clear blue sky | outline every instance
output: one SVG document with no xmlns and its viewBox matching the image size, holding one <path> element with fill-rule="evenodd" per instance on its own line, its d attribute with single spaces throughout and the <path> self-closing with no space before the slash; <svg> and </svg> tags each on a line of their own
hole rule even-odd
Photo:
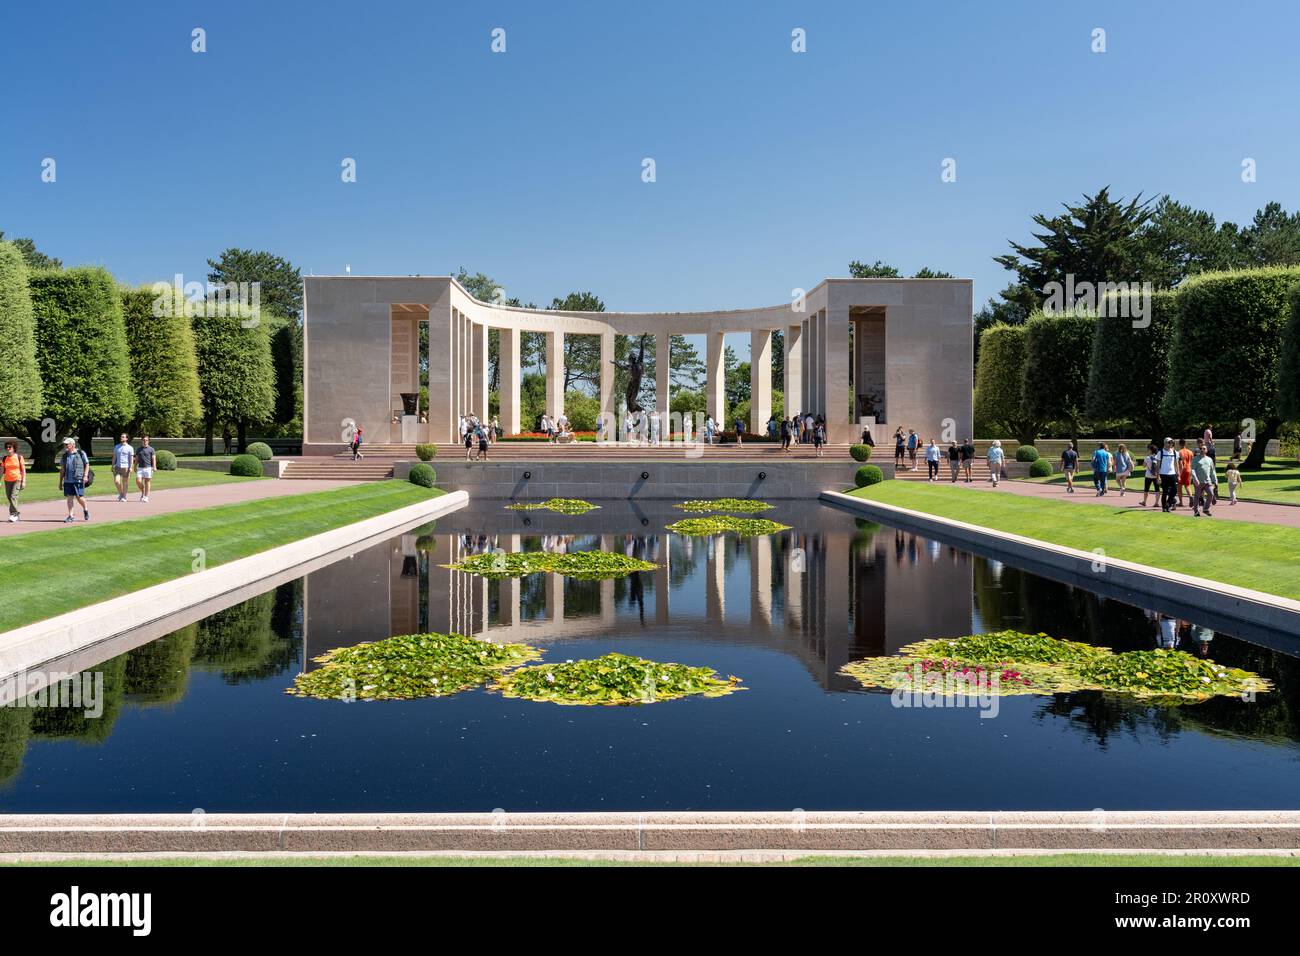
<svg viewBox="0 0 1300 956">
<path fill-rule="evenodd" d="M 953 2 L 683 3 L 189 2 L 22 4 L 9 0 L 0 22 L 0 58 L 6 77 L 0 147 L 0 230 L 29 237 L 67 263 L 100 262 L 126 283 L 207 274 L 203 261 L 229 245 L 269 249 L 318 274 L 446 274 L 461 266 L 493 275 L 514 295 L 543 304 L 572 290 L 593 290 L 614 310 L 737 308 L 787 301 L 792 288 L 845 274 L 850 259 L 886 259 L 909 274 L 925 264 L 975 279 L 977 306 L 1005 285 L 1007 274 L 990 259 L 1029 234 L 1030 216 L 1109 183 L 1122 195 L 1162 192 L 1240 223 L 1269 200 L 1300 206 L 1300 123 L 1296 123 L 1298 4 L 1290 2 Z M 1239 179 L 1243 156 L 1258 160 L 1258 183 Z M 357 159 L 358 183 L 340 182 L 342 158 Z M 190 52 L 192 28 L 206 28 L 208 53 Z M 41 160 L 57 159 L 57 183 L 40 182 Z M 1107 53 L 1090 52 L 1092 28 L 1107 30 Z M 794 27 L 806 29 L 808 53 L 790 52 Z M 939 181 L 944 157 L 957 159 L 957 182 Z M 641 182 L 642 157 L 656 159 L 657 183 Z M 507 53 L 489 51 L 494 27 L 506 29 Z"/>
</svg>

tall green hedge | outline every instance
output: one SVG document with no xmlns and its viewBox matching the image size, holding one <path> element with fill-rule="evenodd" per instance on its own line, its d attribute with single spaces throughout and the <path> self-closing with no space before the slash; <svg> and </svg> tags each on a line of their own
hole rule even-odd
<svg viewBox="0 0 1300 956">
<path fill-rule="evenodd" d="M 211 454 L 213 431 L 218 426 L 227 423 L 237 425 L 242 450 L 247 424 L 271 421 L 275 410 L 275 378 L 269 340 L 265 323 L 247 326 L 237 317 L 200 315 L 193 316 L 192 321 L 202 402 L 202 416 L 205 434 L 205 453 Z"/>
<path fill-rule="evenodd" d="M 1255 443 L 1244 467 L 1255 468 L 1262 464 L 1266 443 L 1275 436 L 1282 422 L 1278 407 L 1278 369 L 1283 329 L 1289 314 L 1292 290 L 1300 278 L 1300 267 L 1273 267 L 1231 272 L 1206 273 L 1189 278 L 1178 289 L 1179 304 L 1170 354 L 1169 372 L 1160 412 L 1167 423 L 1180 429 L 1215 424 L 1220 435 L 1231 435 L 1248 419 L 1255 423 Z"/>
<path fill-rule="evenodd" d="M 1011 325 L 998 323 L 987 328 L 981 333 L 974 399 L 974 417 L 978 434 L 1002 434 L 1014 436 L 1020 443 L 1033 443 L 1043 423 L 1024 413 L 1023 393 L 1027 330 L 1024 325 Z"/>
<path fill-rule="evenodd" d="M 1149 317 L 1134 320 L 1134 314 L 1141 305 L 1137 294 L 1109 296 L 1097 321 L 1092 343 L 1090 371 L 1086 395 L 1086 414 L 1095 421 L 1121 420 L 1137 423 L 1152 439 L 1159 439 L 1163 432 L 1160 409 L 1165 390 L 1169 350 L 1172 342 L 1177 306 L 1177 293 L 1171 289 L 1152 292 Z M 1134 327 L 1134 321 L 1150 321 L 1143 327 Z"/>
<path fill-rule="evenodd" d="M 36 450 L 36 466 L 43 470 L 53 467 L 56 444 L 74 429 L 119 425 L 132 419 L 135 403 L 121 302 L 114 279 L 104 268 L 87 266 L 61 270 L 35 270 L 28 276 L 35 324 L 36 354 L 43 387 L 43 407 L 36 418 L 26 421 L 19 429 Z M 54 424 L 47 429 L 46 418 Z"/>
<path fill-rule="evenodd" d="M 1045 314 L 1040 311 L 1033 314 L 1026 320 L 1025 362 L 1022 389 L 1022 415 L 1035 420 L 1060 423 L 1072 437 L 1077 436 L 1084 425 L 1087 387 L 1096 317 L 1085 314 Z"/>
<path fill-rule="evenodd" d="M 1289 421 L 1300 422 L 1300 283 L 1292 289 L 1288 318 L 1282 334 L 1278 366 L 1278 409 L 1281 417 Z"/>
<path fill-rule="evenodd" d="M 28 284 L 28 271 L 21 252 L 14 244 L 0 241 L 0 374 L 3 378 L 3 386 L 0 390 L 0 424 L 6 425 L 37 417 L 41 409 L 42 390 L 36 356 L 34 320 Z"/>
<path fill-rule="evenodd" d="M 120 289 L 136 404 L 133 432 L 176 437 L 184 436 L 186 426 L 198 424 L 201 412 L 199 384 L 192 329 L 183 302 L 176 306 L 173 287 L 160 283 L 156 290 L 150 286 Z"/>
</svg>

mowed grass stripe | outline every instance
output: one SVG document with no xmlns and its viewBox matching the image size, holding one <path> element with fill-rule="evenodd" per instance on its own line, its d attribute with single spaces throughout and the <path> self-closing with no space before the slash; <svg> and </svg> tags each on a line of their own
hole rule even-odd
<svg viewBox="0 0 1300 956">
<path fill-rule="evenodd" d="M 1209 518 L 1194 518 L 1184 511 L 1168 515 L 1156 509 L 1118 508 L 1072 502 L 1044 500 L 953 487 L 890 481 L 850 492 L 854 496 L 1086 551 L 1102 548 L 1106 558 L 1124 560 L 1294 599 L 1300 599 L 1300 528 Z"/>
<path fill-rule="evenodd" d="M 442 494 L 403 482 L 388 481 L 99 525 L 93 521 L 9 538 L 0 547 L 0 590 L 7 598 L 0 606 L 0 632 L 192 573 L 196 548 L 202 548 L 204 565 L 209 568 Z"/>
</svg>

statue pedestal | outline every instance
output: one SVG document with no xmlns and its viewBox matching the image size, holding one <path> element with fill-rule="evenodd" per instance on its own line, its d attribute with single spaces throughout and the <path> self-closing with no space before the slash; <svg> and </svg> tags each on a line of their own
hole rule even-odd
<svg viewBox="0 0 1300 956">
<path fill-rule="evenodd" d="M 417 442 L 418 438 L 418 418 L 414 415 L 402 415 L 400 422 L 400 441 L 404 444 L 413 444 Z"/>
</svg>

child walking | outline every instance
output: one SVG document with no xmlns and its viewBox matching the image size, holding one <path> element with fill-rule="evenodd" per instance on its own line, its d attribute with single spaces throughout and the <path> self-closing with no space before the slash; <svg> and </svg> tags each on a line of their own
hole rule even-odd
<svg viewBox="0 0 1300 956">
<path fill-rule="evenodd" d="M 1234 506 L 1237 502 L 1237 490 L 1242 482 L 1242 478 L 1239 468 L 1238 460 L 1234 459 L 1230 461 L 1225 473 L 1229 488 L 1230 498 L 1229 504 Z"/>
</svg>

